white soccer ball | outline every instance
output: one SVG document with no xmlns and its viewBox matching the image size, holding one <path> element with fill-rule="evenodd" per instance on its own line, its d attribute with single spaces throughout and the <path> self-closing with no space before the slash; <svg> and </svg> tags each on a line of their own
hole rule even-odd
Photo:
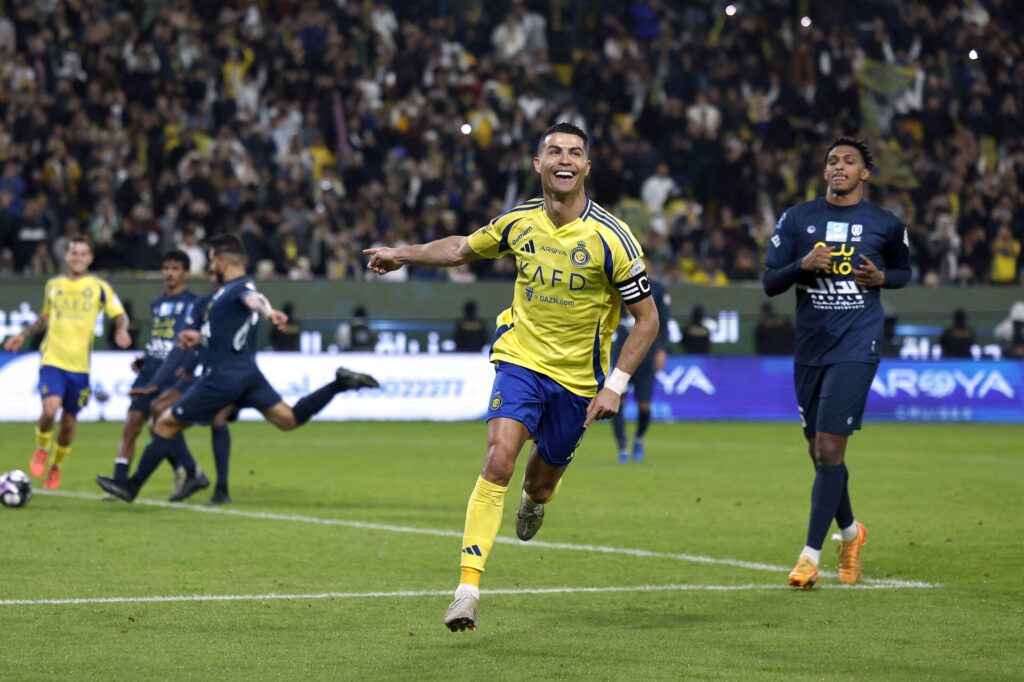
<svg viewBox="0 0 1024 682">
<path fill-rule="evenodd" d="M 3 506 L 16 508 L 25 506 L 32 497 L 32 486 L 28 475 L 20 470 L 11 470 L 0 475 L 0 502 Z"/>
</svg>

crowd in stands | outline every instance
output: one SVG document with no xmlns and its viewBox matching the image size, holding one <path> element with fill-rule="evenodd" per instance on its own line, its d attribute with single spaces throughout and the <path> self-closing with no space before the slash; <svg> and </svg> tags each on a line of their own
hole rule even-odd
<svg viewBox="0 0 1024 682">
<path fill-rule="evenodd" d="M 878 161 L 868 198 L 894 212 L 908 225 L 917 283 L 1024 283 L 1024 15 L 1017 0 L 863 0 L 859 2 L 750 0 L 729 8 L 720 1 L 432 0 L 147 0 L 1 0 L 0 16 L 0 273 L 47 275 L 56 271 L 65 240 L 84 231 L 96 241 L 95 270 L 153 270 L 160 252 L 178 246 L 190 254 L 194 271 L 204 270 L 203 240 L 224 231 L 241 234 L 258 277 L 366 278 L 361 249 L 468 233 L 524 198 L 540 194 L 531 163 L 540 133 L 554 121 L 571 120 L 592 136 L 590 196 L 631 225 L 664 281 L 716 284 L 759 278 L 764 248 L 783 209 L 823 193 L 821 174 L 826 143 L 838 133 L 857 133 L 871 141 Z M 401 269 L 387 277 L 474 279 L 515 276 L 515 265 L 504 260 L 478 262 L 449 271 Z"/>
</svg>

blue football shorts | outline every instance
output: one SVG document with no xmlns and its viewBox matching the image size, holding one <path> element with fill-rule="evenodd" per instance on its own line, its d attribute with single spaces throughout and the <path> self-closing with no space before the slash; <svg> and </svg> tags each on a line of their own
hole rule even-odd
<svg viewBox="0 0 1024 682">
<path fill-rule="evenodd" d="M 229 405 L 236 405 L 240 407 L 252 407 L 262 411 L 271 407 L 281 401 L 281 396 L 269 383 L 256 366 L 232 370 L 207 371 L 193 383 L 172 408 L 172 414 L 178 421 L 193 424 L 208 424 L 220 410 Z"/>
<path fill-rule="evenodd" d="M 818 432 L 847 437 L 860 428 L 867 399 L 877 368 L 877 363 L 853 362 L 842 362 L 823 366 L 811 366 L 794 363 L 794 380 L 803 430 L 806 437 L 811 438 Z"/>
<path fill-rule="evenodd" d="M 39 372 L 39 390 L 41 397 L 45 398 L 56 395 L 62 397 L 62 407 L 64 414 L 75 415 L 87 405 L 91 393 L 88 373 L 73 372 L 47 365 L 41 365 Z"/>
<path fill-rule="evenodd" d="M 591 399 L 574 394 L 547 376 L 525 368 L 505 362 L 497 363 L 486 420 L 500 417 L 513 419 L 525 425 L 536 443 L 539 455 L 547 463 L 558 468 L 569 464 L 585 430 L 583 425 Z"/>
<path fill-rule="evenodd" d="M 132 397 L 129 410 L 139 412 L 148 417 L 150 414 L 150 405 L 162 391 L 162 387 L 158 387 L 156 391 L 151 393 Z M 146 373 L 140 373 L 132 384 L 132 388 L 142 388 L 150 386 L 152 382 L 153 374 L 148 372 Z"/>
</svg>

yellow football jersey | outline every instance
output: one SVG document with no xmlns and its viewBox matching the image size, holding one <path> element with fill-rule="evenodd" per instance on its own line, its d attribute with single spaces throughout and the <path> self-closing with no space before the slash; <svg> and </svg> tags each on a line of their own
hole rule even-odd
<svg viewBox="0 0 1024 682">
<path fill-rule="evenodd" d="M 618 322 L 621 299 L 633 304 L 651 293 L 645 279 L 641 248 L 627 226 L 589 199 L 582 214 L 572 222 L 556 228 L 545 213 L 543 197 L 522 203 L 469 236 L 469 246 L 482 257 L 495 258 L 514 252 L 518 268 L 512 306 L 498 315 L 496 338 L 491 355 L 492 362 L 506 361 L 547 375 L 573 393 L 592 398 L 608 372 L 610 340 Z"/>
<path fill-rule="evenodd" d="M 74 281 L 63 275 L 50 279 L 45 286 L 42 313 L 48 315 L 48 329 L 41 347 L 41 364 L 52 366 L 72 372 L 89 373 L 90 355 L 94 343 L 96 319 L 102 309 L 109 318 L 113 318 L 125 312 L 122 303 L 107 282 L 91 274 L 87 274 Z"/>
</svg>

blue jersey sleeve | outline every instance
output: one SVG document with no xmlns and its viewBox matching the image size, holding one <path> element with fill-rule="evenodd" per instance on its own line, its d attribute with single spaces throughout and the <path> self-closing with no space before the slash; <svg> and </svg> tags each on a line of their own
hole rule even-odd
<svg viewBox="0 0 1024 682">
<path fill-rule="evenodd" d="M 902 224 L 896 224 L 889 238 L 884 247 L 882 254 L 885 267 L 885 282 L 882 288 L 894 289 L 901 288 L 907 285 L 912 277 L 909 249 L 909 239 L 906 227 Z"/>
<path fill-rule="evenodd" d="M 796 241 L 792 226 L 796 222 L 788 210 L 782 216 L 771 239 L 765 261 L 765 270 L 762 282 L 765 293 L 769 296 L 775 296 L 786 291 L 795 284 L 803 282 L 813 281 L 813 273 L 807 273 L 801 269 L 802 254 L 796 253 Z"/>
</svg>

